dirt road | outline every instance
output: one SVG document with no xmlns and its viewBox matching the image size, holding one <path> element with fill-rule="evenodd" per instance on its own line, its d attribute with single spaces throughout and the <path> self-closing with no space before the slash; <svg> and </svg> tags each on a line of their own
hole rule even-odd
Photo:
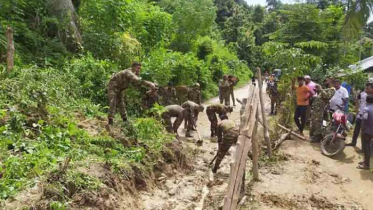
<svg viewBox="0 0 373 210">
<path fill-rule="evenodd" d="M 361 171 L 355 168 L 358 162 L 363 158 L 352 148 L 346 148 L 343 154 L 333 159 L 322 156 L 318 145 L 296 140 L 288 140 L 282 145 L 278 156 L 281 162 L 270 163 L 263 160 L 260 165 L 260 182 L 250 183 L 250 173 L 246 174 L 246 190 L 247 200 L 240 209 L 373 209 L 373 205 L 369 203 L 373 200 L 373 173 L 369 171 Z M 201 136 L 204 141 L 203 146 L 197 147 L 194 142 L 198 139 L 196 133 L 193 139 L 182 138 L 182 142 L 195 149 L 196 156 L 193 169 L 188 175 L 175 171 L 173 175 L 164 179 L 162 184 L 151 192 L 142 192 L 141 197 L 142 205 L 144 210 L 178 210 L 217 209 L 221 204 L 227 186 L 229 174 L 229 163 L 234 155 L 229 156 L 224 159 L 218 172 L 214 177 L 214 181 L 207 186 L 210 176 L 212 176 L 211 169 L 208 164 L 216 153 L 217 145 L 214 140 L 210 140 L 210 125 L 205 112 L 199 117 L 198 126 Z M 245 98 L 248 94 L 248 86 L 235 91 L 236 98 Z M 241 107 L 238 103 L 230 117 L 239 125 L 239 111 Z M 219 101 L 215 98 L 203 104 L 206 105 Z M 265 95 L 267 113 L 269 106 L 269 98 Z M 229 153 L 234 154 L 236 147 L 232 147 Z M 251 171 L 251 164 L 247 163 L 247 171 Z M 180 129 L 181 136 L 184 136 L 184 130 Z"/>
<path fill-rule="evenodd" d="M 194 132 L 194 138 L 183 138 L 181 140 L 196 150 L 197 156 L 193 165 L 194 167 L 191 173 L 186 175 L 180 174 L 175 171 L 175 176 L 167 179 L 162 187 L 156 189 L 152 192 L 144 193 L 141 195 L 143 203 L 144 210 L 165 210 L 206 209 L 206 202 L 203 201 L 204 196 L 211 197 L 216 198 L 218 202 L 222 201 L 215 196 L 211 196 L 211 192 L 206 185 L 211 175 L 211 169 L 208 165 L 215 155 L 217 150 L 217 145 L 216 140 L 210 140 L 210 124 L 204 111 L 200 116 L 197 125 L 198 129 L 203 140 L 203 146 L 199 147 L 195 145 L 196 138 L 198 140 L 198 135 Z M 219 184 L 213 188 L 218 188 L 224 191 L 227 184 L 229 172 L 229 166 L 228 164 L 232 155 L 226 157 L 223 161 L 214 182 Z M 228 117 L 239 124 L 239 111 L 241 106 L 237 101 L 234 110 Z M 248 86 L 235 91 L 235 97 L 241 99 L 247 97 L 248 93 Z M 210 104 L 218 102 L 218 98 L 214 98 L 204 103 L 205 107 Z M 179 132 L 181 136 L 185 136 L 185 130 L 180 127 Z M 235 148 L 231 148 L 230 153 L 233 154 Z"/>
</svg>

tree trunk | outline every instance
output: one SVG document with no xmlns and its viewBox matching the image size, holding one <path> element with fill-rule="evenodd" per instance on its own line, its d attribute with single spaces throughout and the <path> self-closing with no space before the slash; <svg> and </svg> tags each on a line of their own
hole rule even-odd
<svg viewBox="0 0 373 210">
<path fill-rule="evenodd" d="M 81 45 L 82 41 L 80 33 L 78 29 L 77 22 L 78 17 L 73 4 L 71 0 L 47 0 L 46 5 L 49 11 L 53 16 L 57 17 L 60 23 L 60 33 L 59 37 L 60 39 L 70 51 L 78 51 L 82 47 Z"/>
<path fill-rule="evenodd" d="M 7 72 L 10 73 L 14 66 L 14 55 L 15 49 L 13 39 L 13 31 L 11 27 L 8 27 L 6 32 L 7 42 Z"/>
</svg>

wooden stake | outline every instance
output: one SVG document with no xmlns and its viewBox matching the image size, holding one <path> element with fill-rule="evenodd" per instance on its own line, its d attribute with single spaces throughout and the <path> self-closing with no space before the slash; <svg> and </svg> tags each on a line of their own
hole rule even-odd
<svg viewBox="0 0 373 210">
<path fill-rule="evenodd" d="M 259 166 L 258 162 L 259 158 L 259 147 L 257 135 L 258 124 L 258 120 L 255 123 L 253 134 L 252 143 L 252 161 L 253 167 L 252 165 L 253 175 L 253 180 L 255 181 L 259 181 L 259 172 L 258 168 Z M 259 117 L 259 112 L 256 113 L 256 118 L 258 119 Z"/>
<path fill-rule="evenodd" d="M 264 130 L 264 135 L 267 146 L 267 150 L 269 158 L 273 157 L 272 156 L 272 150 L 271 141 L 269 135 L 267 118 L 264 107 L 265 107 L 264 104 L 262 86 L 261 71 L 259 67 L 257 69 L 258 80 L 259 94 L 261 109 L 263 122 L 265 126 L 264 127 L 263 132 Z"/>
<path fill-rule="evenodd" d="M 231 171 L 230 176 L 228 187 L 224 200 L 223 210 L 233 210 L 237 208 L 240 189 L 241 189 L 242 179 L 243 174 L 246 167 L 247 155 L 252 145 L 253 132 L 254 130 L 256 119 L 256 114 L 258 107 L 258 88 L 253 88 L 254 90 L 252 96 L 252 98 L 250 92 L 246 108 L 244 126 L 241 125 L 241 129 L 236 148 L 236 156 L 232 165 L 233 166 Z"/>
<path fill-rule="evenodd" d="M 12 28 L 8 26 L 6 33 L 7 41 L 7 72 L 10 73 L 14 66 L 14 53 L 15 49 L 13 39 L 13 32 Z"/>
</svg>

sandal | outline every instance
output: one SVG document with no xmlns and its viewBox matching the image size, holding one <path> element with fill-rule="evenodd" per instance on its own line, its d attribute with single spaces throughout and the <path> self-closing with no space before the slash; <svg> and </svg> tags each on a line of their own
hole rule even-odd
<svg viewBox="0 0 373 210">
<path fill-rule="evenodd" d="M 357 169 L 369 170 L 370 168 L 371 167 L 364 165 L 366 164 L 359 164 L 357 167 Z"/>
</svg>

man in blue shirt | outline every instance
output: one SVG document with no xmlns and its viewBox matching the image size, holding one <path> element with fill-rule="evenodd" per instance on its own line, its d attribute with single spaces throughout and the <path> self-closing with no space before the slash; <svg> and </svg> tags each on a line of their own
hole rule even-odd
<svg viewBox="0 0 373 210">
<path fill-rule="evenodd" d="M 352 86 L 346 83 L 348 82 L 344 81 L 342 84 L 342 88 L 343 86 L 346 90 L 347 89 L 349 97 L 351 94 Z M 348 113 L 349 111 L 348 105 L 349 105 L 348 101 L 347 99 L 345 106 L 345 113 Z"/>
</svg>

